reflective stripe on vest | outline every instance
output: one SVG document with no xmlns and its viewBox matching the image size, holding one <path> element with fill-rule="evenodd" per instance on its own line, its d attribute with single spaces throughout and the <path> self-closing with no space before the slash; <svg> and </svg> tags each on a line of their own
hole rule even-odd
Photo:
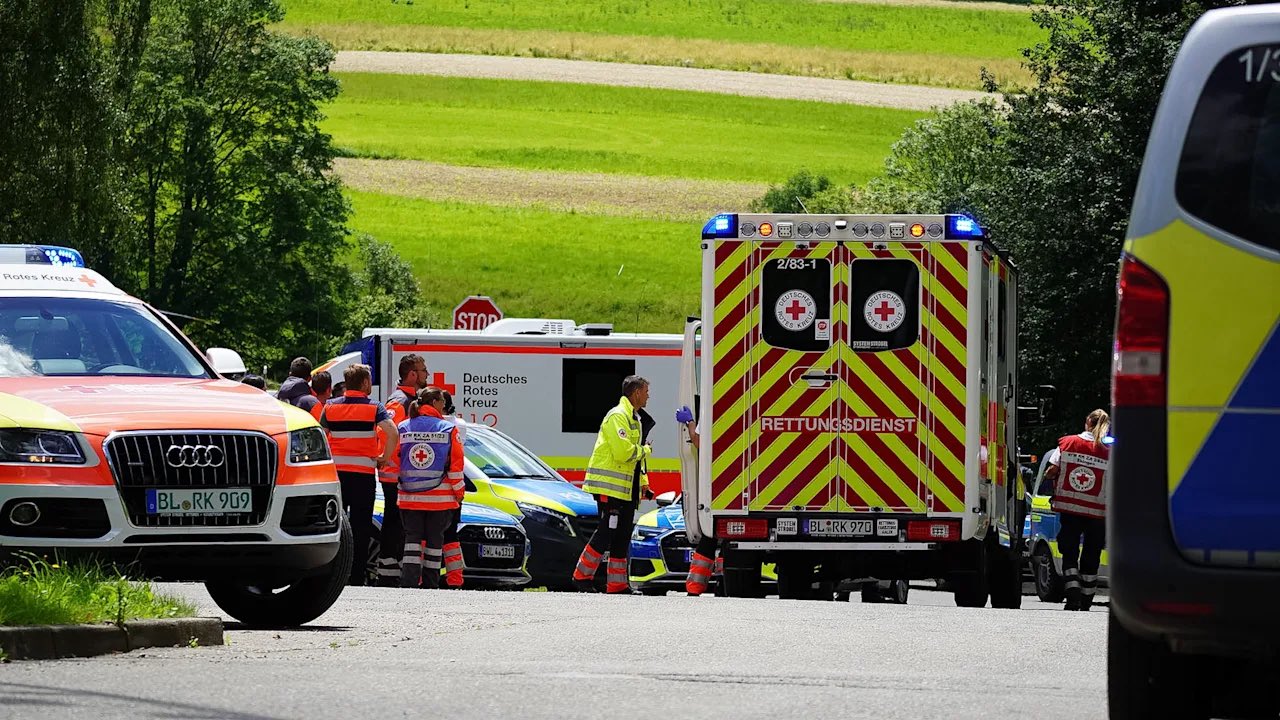
<svg viewBox="0 0 1280 720">
<path fill-rule="evenodd" d="M 377 405 L 370 401 L 352 401 L 346 396 L 329 401 L 324 408 L 323 417 L 329 437 L 334 463 L 339 471 L 358 472 L 372 474 L 376 472 L 376 458 L 378 454 L 378 440 L 376 428 Z"/>
<path fill-rule="evenodd" d="M 605 427 L 612 419 L 622 417 L 626 425 L 627 440 L 633 444 L 626 459 L 622 461 L 615 460 L 602 435 L 597 437 L 596 445 L 589 460 L 582 488 L 586 492 L 614 497 L 626 501 L 632 499 L 635 476 L 636 463 L 642 452 L 639 445 L 641 434 L 640 424 L 634 413 L 626 413 L 624 405 L 620 404 L 609 411 L 602 422 L 601 434 L 605 432 Z"/>
</svg>

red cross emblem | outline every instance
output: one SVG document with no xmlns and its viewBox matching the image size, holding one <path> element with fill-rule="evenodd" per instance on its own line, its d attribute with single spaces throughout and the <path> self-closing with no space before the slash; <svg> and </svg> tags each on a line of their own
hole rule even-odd
<svg viewBox="0 0 1280 720">
<path fill-rule="evenodd" d="M 423 448 L 419 447 L 413 451 L 413 459 L 418 463 L 423 463 L 427 462 L 428 458 L 428 454 Z"/>
<path fill-rule="evenodd" d="M 891 316 L 892 317 L 895 312 L 894 308 L 886 301 L 882 301 L 879 307 L 875 308 L 873 312 L 880 317 L 882 322 L 887 322 Z"/>
<path fill-rule="evenodd" d="M 82 274 L 78 281 L 87 285 L 91 288 L 95 286 L 97 281 L 86 274 Z"/>
<path fill-rule="evenodd" d="M 443 390 L 454 396 L 456 393 L 456 385 L 446 383 L 445 377 L 445 373 L 441 372 L 432 373 L 432 379 L 430 384 Z"/>
<path fill-rule="evenodd" d="M 807 308 L 798 300 L 793 300 L 790 306 L 785 309 L 785 312 L 797 321 L 806 314 Z"/>
</svg>

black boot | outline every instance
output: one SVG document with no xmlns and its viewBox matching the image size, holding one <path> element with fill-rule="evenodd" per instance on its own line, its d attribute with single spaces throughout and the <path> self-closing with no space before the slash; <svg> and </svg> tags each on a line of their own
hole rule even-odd
<svg viewBox="0 0 1280 720">
<path fill-rule="evenodd" d="M 1090 608 L 1093 602 L 1093 594 L 1083 594 L 1081 600 L 1079 610 L 1082 611 L 1089 611 Z"/>
<path fill-rule="evenodd" d="M 1064 610 L 1071 611 L 1076 611 L 1081 610 L 1082 604 L 1082 592 L 1077 588 L 1071 588 L 1066 591 L 1066 601 L 1064 606 Z"/>
</svg>

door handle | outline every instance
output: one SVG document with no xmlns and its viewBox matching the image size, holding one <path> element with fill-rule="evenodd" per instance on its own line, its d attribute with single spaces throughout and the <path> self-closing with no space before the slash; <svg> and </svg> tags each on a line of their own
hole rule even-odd
<svg viewBox="0 0 1280 720">
<path fill-rule="evenodd" d="M 806 372 L 800 376 L 800 379 L 805 382 L 811 387 L 821 387 L 829 385 L 837 380 L 838 376 L 832 373 L 812 372 Z"/>
</svg>

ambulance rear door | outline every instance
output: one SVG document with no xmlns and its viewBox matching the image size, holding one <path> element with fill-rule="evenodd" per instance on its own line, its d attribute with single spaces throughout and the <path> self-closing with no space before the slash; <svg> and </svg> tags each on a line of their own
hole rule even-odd
<svg viewBox="0 0 1280 720">
<path fill-rule="evenodd" d="M 839 429 L 846 415 L 839 381 L 841 357 L 835 329 L 840 322 L 836 288 L 844 281 L 847 265 L 845 249 L 832 240 L 800 244 L 763 235 L 767 228 L 772 234 L 780 231 L 761 221 L 751 255 L 752 286 L 757 290 L 747 298 L 749 316 L 757 317 L 757 336 L 751 346 L 746 386 L 748 442 L 748 511 L 834 511 L 840 509 L 842 444 Z"/>
</svg>

